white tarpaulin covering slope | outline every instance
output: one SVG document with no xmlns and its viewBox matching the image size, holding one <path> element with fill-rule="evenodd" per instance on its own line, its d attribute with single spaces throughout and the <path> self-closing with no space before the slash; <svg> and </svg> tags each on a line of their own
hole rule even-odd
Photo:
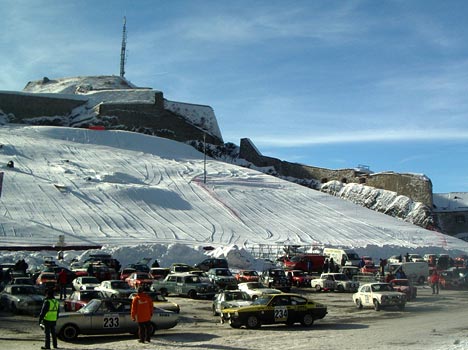
<svg viewBox="0 0 468 350">
<path fill-rule="evenodd" d="M 376 246 L 435 247 L 468 251 L 468 243 L 436 232 L 429 231 L 326 194 L 269 176 L 253 170 L 207 159 L 207 184 L 203 183 L 203 155 L 187 145 L 170 140 L 122 131 L 100 131 L 66 128 L 5 125 L 0 128 L 1 143 L 0 160 L 4 172 L 3 191 L 0 200 L 0 236 L 3 245 L 56 244 L 59 235 L 64 235 L 67 244 L 103 244 L 120 246 L 150 243 L 225 246 L 235 244 L 240 247 L 255 243 L 340 245 L 354 247 Z M 6 163 L 14 160 L 15 168 L 7 168 Z"/>
</svg>

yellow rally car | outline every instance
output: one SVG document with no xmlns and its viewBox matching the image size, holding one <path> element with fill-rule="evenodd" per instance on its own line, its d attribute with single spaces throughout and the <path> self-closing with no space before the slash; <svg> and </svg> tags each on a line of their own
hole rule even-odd
<svg viewBox="0 0 468 350">
<path fill-rule="evenodd" d="M 327 309 L 326 305 L 315 302 L 297 294 L 286 293 L 271 295 L 264 295 L 255 300 L 250 306 L 246 306 L 233 308 L 227 308 L 222 310 L 222 320 L 229 323 L 232 328 L 239 328 L 244 325 L 248 328 L 254 329 L 259 327 L 263 324 L 274 324 L 281 323 L 289 325 L 296 323 L 300 323 L 304 326 L 311 327 L 315 320 L 324 318 L 327 313 Z"/>
</svg>

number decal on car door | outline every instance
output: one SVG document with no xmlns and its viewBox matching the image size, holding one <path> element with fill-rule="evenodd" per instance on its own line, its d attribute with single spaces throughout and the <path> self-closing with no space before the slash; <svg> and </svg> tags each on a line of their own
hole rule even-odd
<svg viewBox="0 0 468 350">
<path fill-rule="evenodd" d="M 117 314 L 105 314 L 103 318 L 103 328 L 119 328 L 120 326 L 120 322 L 119 315 Z"/>
<path fill-rule="evenodd" d="M 282 307 L 275 307 L 274 310 L 274 318 L 275 322 L 277 322 L 286 321 L 288 317 L 288 309 L 284 306 L 280 306 Z"/>
</svg>

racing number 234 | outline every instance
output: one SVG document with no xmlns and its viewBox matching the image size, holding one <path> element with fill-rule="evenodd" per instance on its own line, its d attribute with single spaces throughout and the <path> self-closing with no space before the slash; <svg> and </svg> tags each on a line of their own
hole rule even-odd
<svg viewBox="0 0 468 350">
<path fill-rule="evenodd" d="M 288 318 L 288 309 L 285 307 L 276 307 L 274 310 L 274 319 L 277 320 L 284 320 Z"/>
<path fill-rule="evenodd" d="M 120 326 L 119 317 L 118 315 L 104 315 L 103 322 L 103 327 L 106 328 L 117 328 Z"/>
</svg>

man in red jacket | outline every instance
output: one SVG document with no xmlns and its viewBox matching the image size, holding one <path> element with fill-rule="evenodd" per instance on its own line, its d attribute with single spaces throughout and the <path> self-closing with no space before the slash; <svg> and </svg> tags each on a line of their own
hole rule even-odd
<svg viewBox="0 0 468 350">
<path fill-rule="evenodd" d="M 131 316 L 132 320 L 138 322 L 139 339 L 139 343 L 150 342 L 151 333 L 152 329 L 151 323 L 151 319 L 153 315 L 153 301 L 144 291 L 144 287 L 139 287 L 137 295 L 133 298 L 131 308 Z"/>
</svg>

